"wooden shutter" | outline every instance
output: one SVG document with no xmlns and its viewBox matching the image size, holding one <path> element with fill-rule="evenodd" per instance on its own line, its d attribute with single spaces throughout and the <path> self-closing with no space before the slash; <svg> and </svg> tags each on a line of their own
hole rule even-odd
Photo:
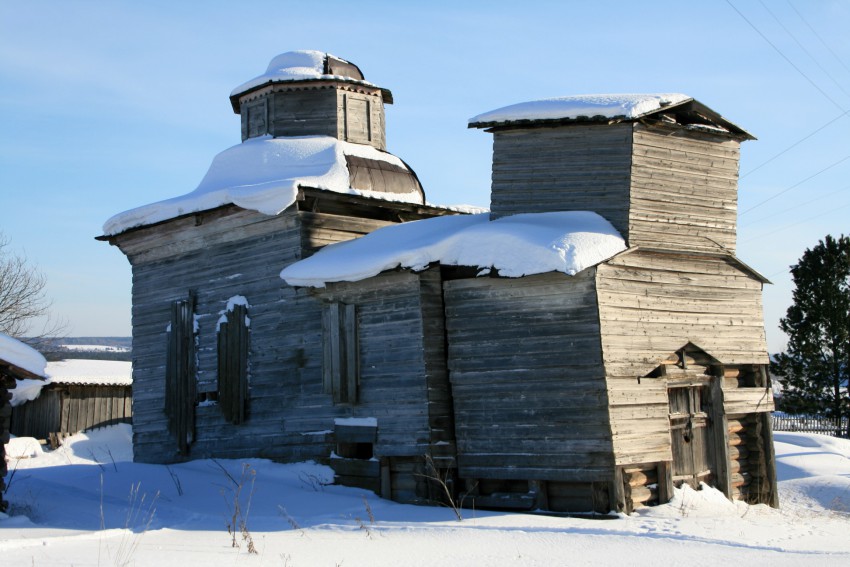
<svg viewBox="0 0 850 567">
<path fill-rule="evenodd" d="M 243 305 L 235 305 L 226 315 L 226 322 L 221 322 L 218 333 L 218 374 L 219 404 L 225 419 L 237 426 L 246 420 L 246 414 L 248 395 L 248 368 L 249 330 L 247 324 L 247 307 Z"/>
<path fill-rule="evenodd" d="M 168 418 L 169 430 L 176 441 L 180 454 L 186 455 L 194 438 L 194 413 L 196 393 L 195 375 L 196 373 L 194 319 L 194 299 L 191 295 L 188 299 L 172 302 L 171 319 L 168 335 L 166 375 L 165 410 Z"/>
<path fill-rule="evenodd" d="M 334 402 L 354 404 L 358 402 L 359 371 L 356 306 L 335 302 L 324 306 L 323 313 L 323 392 L 333 395 Z"/>
</svg>

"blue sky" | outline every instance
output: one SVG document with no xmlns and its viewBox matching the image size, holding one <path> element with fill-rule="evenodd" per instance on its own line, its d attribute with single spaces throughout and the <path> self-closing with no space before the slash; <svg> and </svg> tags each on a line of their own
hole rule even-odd
<svg viewBox="0 0 850 567">
<path fill-rule="evenodd" d="M 194 190 L 216 153 L 240 142 L 239 122 L 227 99 L 232 88 L 263 72 L 273 55 L 298 48 L 328 51 L 358 64 L 368 80 L 393 91 L 395 104 L 387 108 L 388 149 L 415 168 L 432 203 L 488 205 L 491 135 L 465 127 L 468 117 L 512 103 L 569 94 L 632 92 L 682 92 L 694 97 L 759 137 L 742 145 L 738 256 L 775 283 L 765 288 L 765 317 L 770 351 L 785 346 L 777 324 L 790 302 L 792 286 L 786 269 L 827 234 L 850 234 L 850 42 L 850 2 L 761 0 L 538 2 L 287 2 L 283 1 L 207 2 L 0 1 L 0 230 L 46 274 L 56 314 L 68 320 L 70 336 L 130 335 L 130 266 L 118 249 L 94 240 L 106 219 L 117 212 Z"/>
</svg>

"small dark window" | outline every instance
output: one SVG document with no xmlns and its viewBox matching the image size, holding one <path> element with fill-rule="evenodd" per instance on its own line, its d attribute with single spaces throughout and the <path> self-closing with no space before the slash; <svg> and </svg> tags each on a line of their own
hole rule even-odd
<svg viewBox="0 0 850 567">
<path fill-rule="evenodd" d="M 243 423 L 246 418 L 249 385 L 248 368 L 249 334 L 247 304 L 236 304 L 230 306 L 219 322 L 218 333 L 218 403 L 226 420 L 236 425 Z"/>
<path fill-rule="evenodd" d="M 355 404 L 358 400 L 359 372 L 357 328 L 357 315 L 355 306 L 337 302 L 324 305 L 323 316 L 323 388 L 325 393 L 332 394 L 334 403 Z"/>
<path fill-rule="evenodd" d="M 169 430 L 177 442 L 179 452 L 184 455 L 188 453 L 190 444 L 194 441 L 194 423 L 196 396 L 196 342 L 194 312 L 195 298 L 191 295 L 187 298 L 175 301 L 171 305 L 171 318 L 167 330 L 167 350 L 166 371 L 165 412 L 168 418 Z"/>
</svg>

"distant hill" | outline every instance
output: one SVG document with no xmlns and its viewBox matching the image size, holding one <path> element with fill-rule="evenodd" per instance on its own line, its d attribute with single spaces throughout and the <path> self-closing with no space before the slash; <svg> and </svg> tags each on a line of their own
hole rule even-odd
<svg viewBox="0 0 850 567">
<path fill-rule="evenodd" d="M 76 359 L 132 361 L 132 337 L 66 337 L 51 340 L 50 352 L 43 353 L 48 360 Z"/>
</svg>

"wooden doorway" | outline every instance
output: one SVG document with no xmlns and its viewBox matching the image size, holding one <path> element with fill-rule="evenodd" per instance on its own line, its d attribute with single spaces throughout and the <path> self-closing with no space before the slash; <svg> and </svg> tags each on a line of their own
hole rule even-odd
<svg viewBox="0 0 850 567">
<path fill-rule="evenodd" d="M 694 382 L 686 384 L 669 384 L 668 391 L 671 444 L 673 460 L 672 467 L 672 479 L 674 485 L 688 484 L 695 489 L 699 487 L 700 481 L 713 486 L 712 472 L 714 468 L 713 448 L 710 426 L 710 398 L 708 382 Z"/>
</svg>

